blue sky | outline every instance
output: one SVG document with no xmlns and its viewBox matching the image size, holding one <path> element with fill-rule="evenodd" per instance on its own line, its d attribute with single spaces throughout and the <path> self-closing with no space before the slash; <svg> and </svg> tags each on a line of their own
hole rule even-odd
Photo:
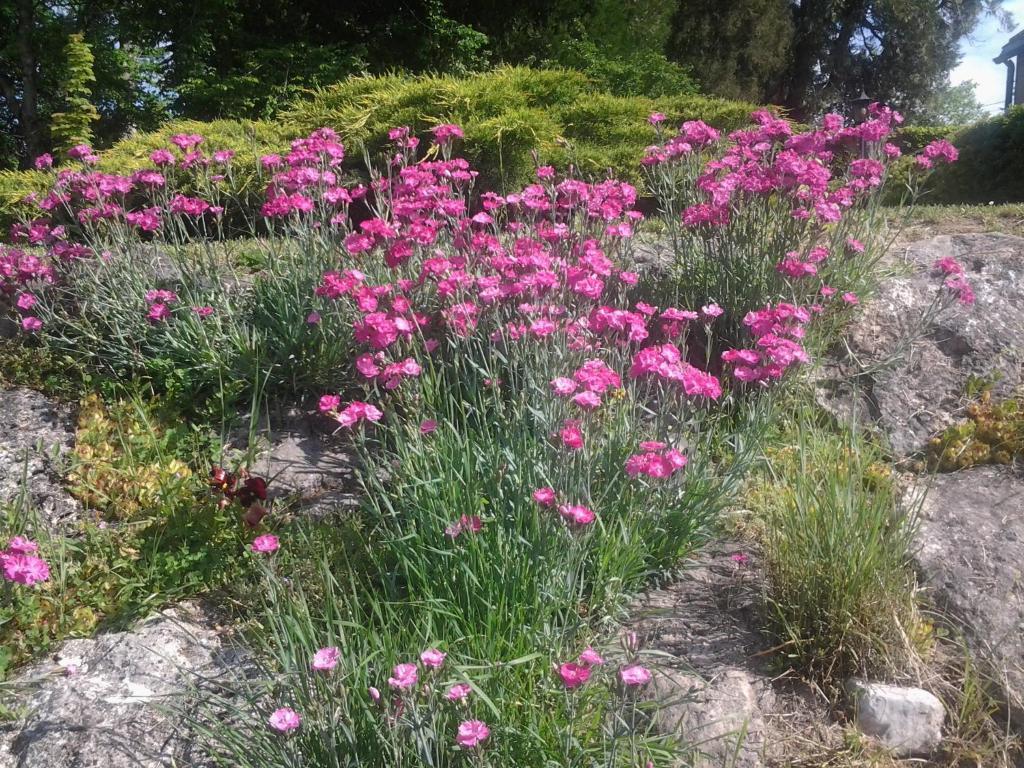
<svg viewBox="0 0 1024 768">
<path fill-rule="evenodd" d="M 978 99 L 991 113 L 1002 109 L 1004 99 L 1006 70 L 1004 65 L 995 65 L 992 60 L 1013 33 L 1001 29 L 997 21 L 992 18 L 985 18 L 973 34 L 961 42 L 960 50 L 963 57 L 961 64 L 951 73 L 951 83 L 956 84 L 970 79 L 976 82 Z M 1015 31 L 1019 31 L 1024 25 L 1024 0 L 1005 0 L 1004 7 L 1014 15 Z"/>
</svg>

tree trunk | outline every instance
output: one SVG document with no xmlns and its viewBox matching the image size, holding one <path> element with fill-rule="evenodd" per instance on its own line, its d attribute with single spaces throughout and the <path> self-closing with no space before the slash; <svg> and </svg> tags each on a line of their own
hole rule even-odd
<svg viewBox="0 0 1024 768">
<path fill-rule="evenodd" d="M 38 112 L 38 82 L 37 61 L 33 44 L 33 34 L 35 26 L 35 0 L 18 0 L 18 13 L 17 46 L 22 77 L 22 100 L 17 110 L 19 130 L 27 152 L 22 159 L 22 164 L 27 166 L 43 150 L 43 137 L 41 133 Z"/>
</svg>

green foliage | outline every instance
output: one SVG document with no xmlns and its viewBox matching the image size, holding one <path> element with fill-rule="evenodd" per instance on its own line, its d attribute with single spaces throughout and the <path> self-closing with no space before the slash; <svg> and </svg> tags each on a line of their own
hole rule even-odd
<svg viewBox="0 0 1024 768">
<path fill-rule="evenodd" d="M 597 47 L 592 41 L 567 41 L 560 49 L 556 59 L 557 64 L 583 72 L 592 80 L 595 86 L 616 96 L 641 96 L 656 97 L 697 93 L 697 86 L 684 68 L 668 60 L 661 52 L 646 50 L 625 56 Z"/>
<path fill-rule="evenodd" d="M 211 67 L 196 73 L 179 86 L 180 99 L 189 103 L 189 114 L 197 119 L 233 118 L 270 120 L 282 108 L 301 96 L 306 89 L 334 83 L 366 68 L 367 64 L 362 52 L 339 46 L 315 46 L 299 43 L 287 46 L 255 49 L 242 52 L 234 72 L 221 76 Z"/>
<path fill-rule="evenodd" d="M 966 409 L 967 418 L 949 427 L 929 441 L 927 448 L 927 462 L 929 470 L 954 471 L 984 464 L 1012 464 L 1014 460 L 1024 454 L 1024 413 L 1021 408 L 1022 400 L 1014 398 L 993 402 L 990 390 L 986 388 Z"/>
<path fill-rule="evenodd" d="M 277 122 L 240 120 L 170 121 L 154 131 L 131 134 L 100 154 L 99 171 L 128 174 L 147 164 L 151 150 L 167 147 L 171 135 L 196 132 L 208 138 L 203 146 L 236 150 L 231 176 L 221 187 L 249 213 L 262 203 L 263 189 L 259 181 L 258 157 L 285 149 L 291 140 L 323 125 L 337 129 L 348 147 L 348 167 L 361 165 L 363 148 L 374 154 L 385 146 L 389 128 L 407 124 L 422 135 L 439 122 L 458 122 L 467 134 L 463 154 L 481 171 L 481 183 L 506 190 L 532 181 L 535 166 L 531 152 L 538 150 L 541 161 L 565 168 L 572 163 L 583 175 L 602 176 L 610 170 L 618 176 L 640 183 L 639 161 L 654 135 L 645 121 L 652 111 L 662 111 L 673 123 L 698 118 L 724 130 L 743 126 L 756 105 L 694 95 L 684 81 L 658 75 L 648 82 L 638 70 L 627 68 L 624 76 L 641 78 L 653 90 L 681 88 L 658 98 L 610 95 L 585 74 L 573 70 L 508 67 L 466 77 L 385 75 L 354 77 L 332 86 L 314 90 L 307 99 L 294 103 Z M 19 203 L 26 195 L 46 191 L 49 175 L 35 171 L 0 171 L 0 227 L 32 211 Z"/>
<path fill-rule="evenodd" d="M 961 129 L 952 136 L 952 140 L 959 150 L 960 156 L 956 163 L 939 169 L 931 176 L 926 203 L 969 203 L 976 204 L 1018 202 L 1024 201 L 1024 106 L 1015 106 L 1008 113 L 998 115 Z"/>
<path fill-rule="evenodd" d="M 987 118 L 987 113 L 983 105 L 978 101 L 976 93 L 977 84 L 972 79 L 955 85 L 947 84 L 935 90 L 925 101 L 919 113 L 912 116 L 916 121 L 949 127 L 960 126 Z"/>
<path fill-rule="evenodd" d="M 52 113 L 51 118 L 51 133 L 54 149 L 63 152 L 78 144 L 91 144 L 93 139 L 92 124 L 99 119 L 99 113 L 90 101 L 92 94 L 91 85 L 96 79 L 93 69 L 94 59 L 90 46 L 85 42 L 82 33 L 71 34 L 64 49 L 66 61 L 66 72 L 62 89 L 65 111 Z"/>
<path fill-rule="evenodd" d="M 767 454 L 766 478 L 750 499 L 766 523 L 763 546 L 767 621 L 785 664 L 794 664 L 821 678 L 842 681 L 848 674 L 880 672 L 901 666 L 908 636 L 913 641 L 920 630 L 914 603 L 913 576 L 909 561 L 914 525 L 914 509 L 904 506 L 891 469 L 869 439 L 852 427 L 834 431 L 808 409 L 796 413 L 792 442 Z"/>
<path fill-rule="evenodd" d="M 75 450 L 69 461 L 71 489 L 86 505 L 87 512 L 76 537 L 52 534 L 36 524 L 27 497 L 0 512 L 0 540 L 19 533 L 37 539 L 51 569 L 51 579 L 33 590 L 11 590 L 0 608 L 0 680 L 9 667 L 38 656 L 67 637 L 89 636 L 100 626 L 119 627 L 173 602 L 223 586 L 237 577 L 243 564 L 240 515 L 237 507 L 222 509 L 206 488 L 205 478 L 214 447 L 208 436 L 169 415 L 154 401 L 138 398 L 106 404 L 94 397 L 83 400 Z M 106 526 L 106 520 L 129 520 L 131 525 Z"/>
<path fill-rule="evenodd" d="M 438 123 L 455 122 L 465 129 L 464 155 L 481 171 L 481 184 L 507 191 L 532 179 L 535 164 L 530 151 L 537 149 L 541 162 L 563 167 L 571 163 L 585 175 L 603 176 L 609 168 L 619 177 L 638 181 L 638 163 L 654 135 L 644 121 L 652 111 L 663 111 L 672 122 L 698 118 L 727 130 L 745 124 L 754 105 L 684 94 L 658 98 L 614 96 L 597 89 L 583 73 L 560 69 L 538 70 L 520 67 L 503 67 L 487 73 L 460 78 L 444 76 L 405 77 L 396 75 L 356 78 L 315 92 L 310 99 L 296 105 L 281 117 L 292 133 L 303 133 L 325 124 L 337 129 L 355 156 L 361 147 L 373 154 L 385 147 L 389 128 L 406 124 L 422 135 Z"/>
<path fill-rule="evenodd" d="M 672 29 L 666 49 L 668 57 L 691 71 L 705 92 L 731 98 L 761 101 L 773 96 L 786 69 L 793 32 L 793 23 L 788 0 L 745 0 L 741 2 L 721 2 L 717 0 L 690 0 L 678 4 L 672 20 Z"/>
<path fill-rule="evenodd" d="M 906 154 L 914 154 L 918 153 L 931 142 L 942 139 L 949 139 L 954 136 L 958 129 L 954 126 L 941 125 L 915 124 L 901 126 L 895 131 L 892 141 Z"/>
</svg>

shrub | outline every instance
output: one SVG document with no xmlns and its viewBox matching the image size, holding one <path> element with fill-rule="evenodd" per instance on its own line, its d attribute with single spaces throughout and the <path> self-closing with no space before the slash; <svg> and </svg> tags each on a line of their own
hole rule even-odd
<svg viewBox="0 0 1024 768">
<path fill-rule="evenodd" d="M 968 126 L 954 127 L 904 127 L 897 133 L 897 142 L 908 151 L 914 151 L 936 139 L 950 139 L 959 151 L 959 159 L 954 165 L 937 170 L 922 190 L 921 202 L 931 204 L 966 204 L 1011 203 L 1024 201 L 1024 106 L 1015 106 L 1007 114 L 1001 114 Z M 900 201 L 892 187 L 889 202 L 894 203 Z M 905 173 L 912 161 L 905 160 L 899 169 Z"/>
<path fill-rule="evenodd" d="M 585 173 L 602 176 L 610 169 L 617 177 L 638 180 L 637 165 L 651 136 L 642 123 L 652 111 L 662 111 L 673 121 L 699 119 L 726 130 L 744 125 L 753 105 L 685 94 L 657 98 L 616 96 L 602 91 L 582 73 L 563 69 L 538 70 L 520 67 L 506 67 L 482 74 L 460 78 L 440 76 L 392 76 L 355 78 L 314 92 L 309 100 L 297 104 L 281 118 L 298 132 L 307 132 L 325 124 L 335 128 L 347 144 L 375 154 L 387 145 L 387 130 L 397 125 L 408 125 L 422 137 L 436 124 L 456 123 L 466 131 L 465 155 L 481 171 L 481 184 L 507 191 L 530 181 L 535 165 L 531 152 L 536 149 L 541 161 L 562 168 L 572 162 Z"/>
</svg>

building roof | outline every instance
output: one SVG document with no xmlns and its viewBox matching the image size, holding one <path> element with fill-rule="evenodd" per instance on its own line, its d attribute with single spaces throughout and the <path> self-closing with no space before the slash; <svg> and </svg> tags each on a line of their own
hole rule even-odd
<svg viewBox="0 0 1024 768">
<path fill-rule="evenodd" d="M 1007 43 L 1003 47 L 1000 53 L 994 60 L 995 63 L 1001 63 L 1024 52 L 1024 29 L 1011 37 Z"/>
</svg>

